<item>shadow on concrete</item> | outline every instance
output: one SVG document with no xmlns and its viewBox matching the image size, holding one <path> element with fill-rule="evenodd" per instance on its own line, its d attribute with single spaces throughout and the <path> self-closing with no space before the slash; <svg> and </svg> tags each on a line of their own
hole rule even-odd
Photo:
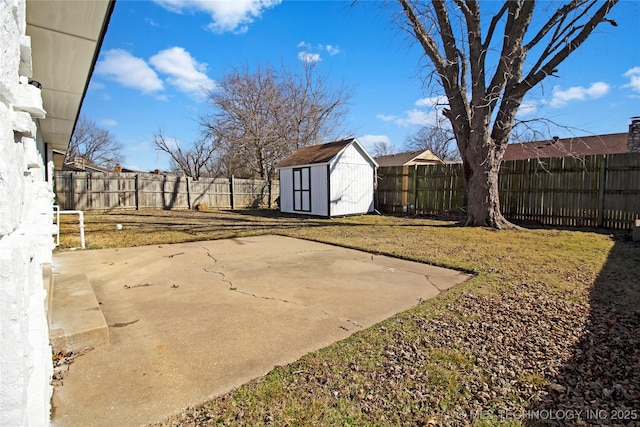
<svg viewBox="0 0 640 427">
<path fill-rule="evenodd" d="M 570 359 L 562 365 L 555 377 L 549 379 L 545 398 L 528 407 L 526 426 L 553 425 L 581 425 L 588 424 L 611 425 L 640 425 L 640 244 L 632 242 L 628 236 L 621 233 L 617 238 L 605 264 L 590 291 L 588 319 L 581 340 L 573 347 Z"/>
</svg>

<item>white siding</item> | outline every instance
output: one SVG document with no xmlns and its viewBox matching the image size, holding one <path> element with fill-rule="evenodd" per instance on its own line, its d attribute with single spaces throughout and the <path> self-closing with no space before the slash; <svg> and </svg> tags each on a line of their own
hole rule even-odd
<svg viewBox="0 0 640 427">
<path fill-rule="evenodd" d="M 293 168 L 280 169 L 280 212 L 326 216 L 328 215 L 327 208 L 327 190 L 326 165 L 318 165 L 316 166 L 305 166 L 310 168 L 310 187 L 311 191 L 310 198 L 311 206 L 309 211 L 294 210 L 294 195 Z M 307 201 L 305 200 L 303 205 L 299 199 L 296 205 L 308 209 Z"/>
<path fill-rule="evenodd" d="M 328 216 L 327 207 L 327 188 L 328 184 L 327 179 L 327 166 L 323 164 L 311 168 L 311 190 L 312 210 L 310 214 L 324 216 Z"/>
<path fill-rule="evenodd" d="M 374 167 L 367 159 L 363 153 L 353 144 L 347 147 L 343 152 L 332 161 L 331 170 L 331 216 L 361 214 L 372 212 L 374 208 Z"/>
<path fill-rule="evenodd" d="M 292 169 L 280 169 L 280 211 L 287 213 L 293 213 L 293 184 Z"/>
<path fill-rule="evenodd" d="M 339 163 L 352 164 L 365 165 L 369 167 L 372 167 L 371 163 L 367 160 L 364 154 L 357 148 L 355 144 L 350 144 L 337 156 L 333 160 L 332 158 L 332 163 L 339 162 Z"/>
<path fill-rule="evenodd" d="M 369 164 L 358 164 L 341 162 L 335 164 L 331 173 L 331 216 L 361 214 L 372 212 L 374 208 L 373 197 L 374 199 L 374 168 Z"/>
</svg>

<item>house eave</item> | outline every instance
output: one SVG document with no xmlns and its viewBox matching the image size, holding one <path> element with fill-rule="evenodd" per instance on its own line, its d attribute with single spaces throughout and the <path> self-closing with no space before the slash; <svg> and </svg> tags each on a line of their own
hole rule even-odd
<svg viewBox="0 0 640 427">
<path fill-rule="evenodd" d="M 45 118 L 39 120 L 41 132 L 44 142 L 50 145 L 53 149 L 66 152 L 72 134 L 89 84 L 115 3 L 109 0 L 78 1 L 56 0 L 44 1 L 26 0 L 26 34 L 30 37 L 32 58 L 32 75 L 27 77 L 40 83 L 43 107 L 46 112 Z"/>
</svg>

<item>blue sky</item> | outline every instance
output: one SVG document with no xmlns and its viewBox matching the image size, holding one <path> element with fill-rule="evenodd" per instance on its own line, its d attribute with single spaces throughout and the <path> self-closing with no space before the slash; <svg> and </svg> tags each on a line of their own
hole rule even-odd
<svg viewBox="0 0 640 427">
<path fill-rule="evenodd" d="M 118 0 L 102 48 L 82 109 L 83 114 L 111 132 L 124 146 L 125 166 L 138 170 L 169 169 L 168 156 L 153 150 L 152 137 L 159 130 L 186 146 L 200 137 L 198 118 L 210 110 L 201 88 L 215 90 L 217 82 L 234 67 L 267 65 L 299 67 L 302 61 L 318 61 L 317 70 L 337 86 L 343 82 L 355 90 L 343 136 L 356 136 L 366 147 L 381 140 L 402 151 L 406 138 L 434 118 L 433 100 L 440 94 L 437 87 L 425 87 L 420 76 L 424 62 L 422 50 L 392 23 L 389 6 L 382 2 L 362 0 L 351 8 L 351 1 L 236 0 L 232 1 L 188 0 L 128 1 Z M 547 78 L 542 86 L 530 92 L 520 113 L 521 118 L 545 117 L 572 128 L 552 130 L 554 135 L 565 136 L 626 132 L 632 116 L 640 115 L 640 1 L 624 0 L 610 14 L 619 26 L 602 25 L 578 51 L 559 67 L 559 77 Z"/>
</svg>

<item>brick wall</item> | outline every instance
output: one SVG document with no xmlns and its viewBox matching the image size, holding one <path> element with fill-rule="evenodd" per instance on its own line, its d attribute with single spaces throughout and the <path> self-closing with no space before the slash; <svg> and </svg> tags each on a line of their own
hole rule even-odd
<svg viewBox="0 0 640 427">
<path fill-rule="evenodd" d="M 629 127 L 628 144 L 628 148 L 629 152 L 640 153 L 640 118 L 633 118 L 631 123 Z"/>
<path fill-rule="evenodd" d="M 44 117 L 40 89 L 28 83 L 31 76 L 30 40 L 26 35 L 26 0 L 3 0 L 0 4 L 0 43 L 2 50 L 0 57 L 0 171 L 0 426 L 41 426 L 49 424 L 52 366 L 45 306 L 46 292 L 43 286 L 43 269 L 50 263 L 53 246 L 51 231 L 53 194 L 51 185 L 45 180 L 44 143 L 38 134 L 36 118 Z"/>
</svg>

